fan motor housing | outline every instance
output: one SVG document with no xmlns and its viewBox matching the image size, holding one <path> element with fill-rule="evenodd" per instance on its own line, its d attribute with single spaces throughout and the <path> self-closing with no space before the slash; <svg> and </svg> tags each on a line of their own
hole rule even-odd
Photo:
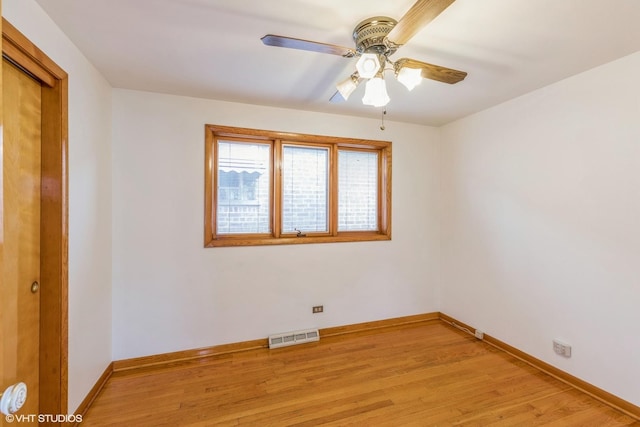
<svg viewBox="0 0 640 427">
<path fill-rule="evenodd" d="M 353 38 L 356 45 L 356 49 L 360 54 L 365 53 L 370 53 L 390 55 L 396 51 L 397 47 L 387 42 L 386 37 L 398 22 L 390 17 L 379 16 L 366 19 L 358 24 L 353 31 Z"/>
</svg>

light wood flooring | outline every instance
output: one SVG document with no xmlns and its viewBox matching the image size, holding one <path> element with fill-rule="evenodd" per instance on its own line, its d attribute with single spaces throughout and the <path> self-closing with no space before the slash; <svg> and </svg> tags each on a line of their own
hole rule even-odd
<svg viewBox="0 0 640 427">
<path fill-rule="evenodd" d="M 505 353 L 442 322 L 437 321 L 364 333 L 324 338 L 319 342 L 272 350 L 262 349 L 176 364 L 168 367 L 142 369 L 114 373 L 85 416 L 82 426 L 268 426 L 450 426 L 454 425 L 477 426 L 497 425 L 504 426 L 640 426 L 640 422 L 537 370 Z"/>
</svg>

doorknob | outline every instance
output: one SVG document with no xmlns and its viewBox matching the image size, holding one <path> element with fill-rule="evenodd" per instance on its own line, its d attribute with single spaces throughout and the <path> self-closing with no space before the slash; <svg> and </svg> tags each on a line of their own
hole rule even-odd
<svg viewBox="0 0 640 427">
<path fill-rule="evenodd" d="M 0 412 L 5 415 L 9 415 L 18 411 L 25 403 L 27 396 L 27 387 L 25 383 L 19 382 L 7 388 L 0 396 Z"/>
</svg>

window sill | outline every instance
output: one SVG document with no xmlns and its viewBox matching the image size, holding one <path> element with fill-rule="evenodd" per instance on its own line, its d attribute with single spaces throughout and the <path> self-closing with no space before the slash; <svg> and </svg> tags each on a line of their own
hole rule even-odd
<svg viewBox="0 0 640 427">
<path fill-rule="evenodd" d="M 297 237 L 281 237 L 281 238 L 254 236 L 240 237 L 236 236 L 230 237 L 219 237 L 205 242 L 205 248 L 220 247 L 249 246 L 283 245 L 304 244 L 333 243 L 356 242 L 379 241 L 387 241 L 391 240 L 391 235 L 387 234 L 366 232 L 352 232 L 348 233 L 342 233 L 337 236 L 319 236 Z"/>
</svg>

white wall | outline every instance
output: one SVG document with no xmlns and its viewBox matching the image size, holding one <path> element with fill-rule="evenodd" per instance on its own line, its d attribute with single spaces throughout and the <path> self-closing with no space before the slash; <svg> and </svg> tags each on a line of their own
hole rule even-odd
<svg viewBox="0 0 640 427">
<path fill-rule="evenodd" d="M 113 287 L 114 309 L 113 318 L 114 360 L 261 338 L 270 334 L 311 327 L 327 327 L 437 311 L 435 292 L 439 275 L 438 242 L 438 129 L 387 122 L 385 132 L 379 130 L 379 120 L 346 117 L 124 90 L 113 90 Z M 393 241 L 233 248 L 203 248 L 204 198 L 204 127 L 205 123 L 337 136 L 391 140 L 393 144 Z M 311 306 L 324 304 L 325 313 L 312 315 Z"/>
<path fill-rule="evenodd" d="M 443 277 L 440 299 L 441 310 L 518 348 L 637 405 L 640 401 L 640 187 L 640 53 L 636 53 L 449 125 L 442 129 Z M 551 341 L 557 337 L 573 345 L 573 356 L 568 360 L 554 354 Z"/>
<path fill-rule="evenodd" d="M 111 126 L 111 87 L 33 0 L 2 0 L 3 16 L 24 34 L 69 74 L 69 397 L 68 406 L 70 412 L 74 411 L 111 361 Z"/>
</svg>

